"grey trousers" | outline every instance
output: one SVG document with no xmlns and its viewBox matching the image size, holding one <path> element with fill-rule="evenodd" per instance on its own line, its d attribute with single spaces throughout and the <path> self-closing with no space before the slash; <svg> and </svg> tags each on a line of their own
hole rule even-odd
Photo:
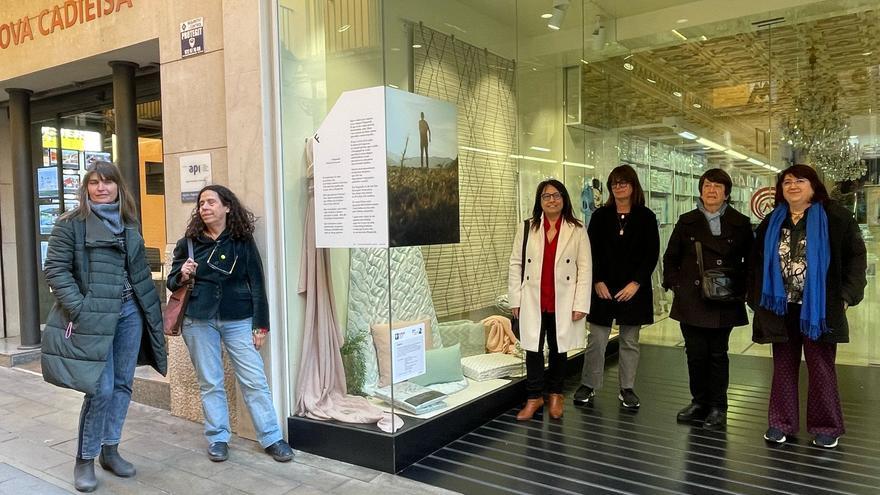
<svg viewBox="0 0 880 495">
<path fill-rule="evenodd" d="M 587 348 L 585 352 L 581 383 L 595 390 L 601 389 L 603 382 L 606 348 L 612 328 L 590 323 Z M 620 325 L 619 341 L 619 384 L 621 389 L 633 388 L 639 359 L 639 337 L 640 325 Z"/>
</svg>

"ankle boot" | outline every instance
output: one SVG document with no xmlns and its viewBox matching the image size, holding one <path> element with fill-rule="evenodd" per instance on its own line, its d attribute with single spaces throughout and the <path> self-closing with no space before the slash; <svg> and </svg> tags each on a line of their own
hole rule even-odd
<svg viewBox="0 0 880 495">
<path fill-rule="evenodd" d="M 82 459 L 77 457 L 75 462 L 74 477 L 74 485 L 77 491 L 84 492 L 91 492 L 95 490 L 97 486 L 97 481 L 94 469 L 94 459 Z"/>
<path fill-rule="evenodd" d="M 549 411 L 551 419 L 559 419 L 563 416 L 564 402 L 564 396 L 560 394 L 551 393 L 549 397 Z"/>
<path fill-rule="evenodd" d="M 544 403 L 543 398 L 536 398 L 534 399 L 528 399 L 525 406 L 521 410 L 517 415 L 516 419 L 519 421 L 526 421 L 532 419 L 535 413 L 543 407 Z"/>
<path fill-rule="evenodd" d="M 99 462 L 102 468 L 113 473 L 117 476 L 125 478 L 131 477 L 135 475 L 136 471 L 133 465 L 121 457 L 118 452 L 118 445 L 103 445 L 99 457 Z"/>
</svg>

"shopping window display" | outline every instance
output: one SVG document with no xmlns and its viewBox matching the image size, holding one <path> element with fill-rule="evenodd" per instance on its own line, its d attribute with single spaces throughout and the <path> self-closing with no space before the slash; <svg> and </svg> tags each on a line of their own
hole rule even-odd
<svg viewBox="0 0 880 495">
<path fill-rule="evenodd" d="M 407 0 L 283 0 L 279 3 L 285 226 L 286 258 L 287 276 L 290 333 L 289 361 L 295 365 L 293 437 L 324 424 L 342 425 L 347 433 L 366 431 L 384 435 L 392 444 L 408 434 L 426 437 L 452 422 L 485 421 L 494 409 L 481 404 L 489 396 L 504 411 L 524 400 L 524 356 L 512 319 L 507 282 L 515 236 L 532 212 L 535 186 L 548 178 L 559 180 L 570 193 L 575 218 L 588 225 L 594 212 L 609 200 L 608 175 L 616 166 L 631 165 L 645 191 L 645 204 L 656 218 L 662 252 L 679 216 L 696 208 L 699 178 L 709 168 L 723 168 L 733 181 L 730 203 L 756 225 L 771 208 L 774 174 L 799 156 L 766 127 L 778 127 L 778 117 L 766 115 L 774 97 L 766 67 L 743 67 L 755 84 L 719 82 L 701 71 L 688 49 L 733 50 L 739 26 L 718 26 L 713 38 L 694 30 L 690 40 L 668 33 L 621 42 L 597 2 L 568 1 L 559 29 L 548 28 L 545 3 L 531 0 L 434 2 Z M 667 319 L 673 297 L 662 288 L 662 267 L 657 266 L 650 278 L 654 324 L 642 327 L 642 343 L 673 345 L 681 341 L 680 330 Z M 587 332 L 583 324 L 583 340 L 568 356 L 582 354 Z M 764 32 L 748 33 L 763 47 Z M 866 189 L 870 212 L 876 195 Z"/>
</svg>

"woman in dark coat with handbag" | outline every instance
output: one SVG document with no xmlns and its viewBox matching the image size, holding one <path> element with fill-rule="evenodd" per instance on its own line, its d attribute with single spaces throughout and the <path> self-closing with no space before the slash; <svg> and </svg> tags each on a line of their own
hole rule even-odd
<svg viewBox="0 0 880 495">
<path fill-rule="evenodd" d="M 782 443 L 799 431 L 798 376 L 803 351 L 809 377 L 807 401 L 807 431 L 814 436 L 813 445 L 825 448 L 835 448 L 844 429 L 835 365 L 837 343 L 849 343 L 849 328 L 845 310 L 863 300 L 866 283 L 866 248 L 858 225 L 851 212 L 830 201 L 826 189 L 813 169 L 805 165 L 793 165 L 779 174 L 776 185 L 776 208 L 759 225 L 749 271 L 749 305 L 754 310 L 753 341 L 762 344 L 771 343 L 773 347 L 773 376 L 769 405 L 769 427 L 764 437 L 767 442 Z"/>
<path fill-rule="evenodd" d="M 164 376 L 167 367 L 165 339 L 159 299 L 145 255 L 144 241 L 138 230 L 137 210 L 117 167 L 111 163 L 99 161 L 92 166 L 83 178 L 78 192 L 79 206 L 59 218 L 52 231 L 44 266 L 46 278 L 56 300 L 48 316 L 42 339 L 42 373 L 47 382 L 85 393 L 79 424 L 79 434 L 74 472 L 75 489 L 88 493 L 98 487 L 93 465 L 96 457 L 104 469 L 120 477 L 135 476 L 135 468 L 118 454 L 118 446 L 131 397 L 136 364 L 149 364 Z"/>
<path fill-rule="evenodd" d="M 205 435 L 208 442 L 207 455 L 212 462 L 227 461 L 231 429 L 225 386 L 222 352 L 224 347 L 231 361 L 261 447 L 278 462 L 288 462 L 294 457 L 293 451 L 285 441 L 275 413 L 262 358 L 259 352 L 269 331 L 269 311 L 261 258 L 253 237 L 255 216 L 241 204 L 233 192 L 221 185 L 208 185 L 201 190 L 184 237 L 178 241 L 173 253 L 172 268 L 167 280 L 167 288 L 173 292 L 194 278 L 194 285 L 186 308 L 182 328 L 182 336 L 190 355 L 199 382 L 205 422 Z M 193 255 L 189 258 L 188 239 L 193 243 Z"/>
<path fill-rule="evenodd" d="M 728 340 L 733 327 L 748 324 L 744 301 L 746 286 L 746 264 L 753 240 L 753 236 L 749 219 L 728 204 L 733 182 L 726 172 L 718 168 L 707 170 L 699 179 L 700 200 L 696 209 L 682 215 L 675 226 L 663 259 L 664 273 L 663 287 L 675 291 L 670 318 L 679 321 L 685 342 L 692 402 L 676 415 L 679 422 L 700 421 L 706 429 L 720 429 L 726 426 L 727 392 L 729 377 Z M 730 277 L 728 287 L 733 293 L 732 301 L 709 300 L 703 295 L 703 279 L 698 261 L 698 246 L 702 253 L 703 269 L 724 269 Z"/>
<path fill-rule="evenodd" d="M 593 284 L 591 298 L 591 311 L 588 316 L 589 334 L 582 372 L 581 385 L 574 394 L 573 401 L 576 405 L 592 405 L 596 390 L 602 387 L 606 348 L 614 320 L 619 326 L 619 400 L 623 408 L 636 409 L 640 406 L 640 399 L 633 390 L 639 357 L 639 333 L 641 326 L 653 323 L 653 302 L 651 276 L 657 264 L 659 253 L 659 234 L 657 221 L 653 212 L 645 206 L 645 198 L 635 170 L 630 165 L 621 165 L 612 170 L 608 177 L 607 186 L 611 193 L 605 205 L 593 212 L 588 229 L 594 266 Z"/>
</svg>

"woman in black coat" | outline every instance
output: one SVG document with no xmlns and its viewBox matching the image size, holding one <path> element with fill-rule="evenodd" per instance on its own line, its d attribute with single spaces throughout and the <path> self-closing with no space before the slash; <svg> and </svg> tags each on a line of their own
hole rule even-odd
<svg viewBox="0 0 880 495">
<path fill-rule="evenodd" d="M 768 442 L 782 443 L 799 431 L 798 380 L 802 349 L 809 376 L 807 403 L 807 431 L 814 436 L 813 444 L 825 448 L 835 448 L 844 430 L 835 366 L 837 344 L 850 342 L 846 310 L 863 300 L 866 283 L 866 248 L 858 225 L 851 212 L 829 201 L 826 189 L 813 169 L 805 165 L 793 165 L 779 174 L 776 186 L 776 209 L 759 225 L 749 271 L 749 305 L 754 310 L 753 341 L 760 344 L 772 343 L 774 368 L 769 407 L 769 427 L 764 437 Z"/>
<path fill-rule="evenodd" d="M 663 259 L 664 271 L 663 287 L 675 291 L 670 317 L 679 322 L 685 342 L 692 402 L 678 413 L 677 420 L 683 422 L 700 421 L 707 429 L 720 429 L 726 425 L 727 391 L 729 377 L 728 342 L 732 327 L 748 323 L 744 302 L 746 285 L 746 262 L 753 240 L 749 219 L 728 204 L 733 182 L 726 172 L 720 169 L 709 169 L 699 179 L 700 198 L 697 208 L 681 216 L 675 226 Z M 697 255 L 697 241 L 701 246 L 704 268 L 729 268 L 733 273 L 732 285 L 743 301 L 723 302 L 703 299 L 701 275 Z"/>
<path fill-rule="evenodd" d="M 211 461 L 222 462 L 228 458 L 228 443 L 232 434 L 226 394 L 225 375 L 221 349 L 225 349 L 232 364 L 245 404 L 248 408 L 257 438 L 264 450 L 278 462 L 290 461 L 294 454 L 283 438 L 283 432 L 277 420 L 262 358 L 259 352 L 269 331 L 269 311 L 261 258 L 253 237 L 255 217 L 228 188 L 220 185 L 207 185 L 198 193 L 197 202 L 183 238 L 179 240 L 173 253 L 172 269 L 167 278 L 167 288 L 174 291 L 195 278 L 182 327 L 182 337 L 188 349 L 199 383 L 205 421 L 205 435 L 208 442 L 207 454 Z"/>
<path fill-rule="evenodd" d="M 575 393 L 573 401 L 577 405 L 592 405 L 596 390 L 602 387 L 606 348 L 614 320 L 619 326 L 619 400 L 622 406 L 629 409 L 638 409 L 641 401 L 634 391 L 634 384 L 639 357 L 639 331 L 642 325 L 653 323 L 653 303 L 651 277 L 659 257 L 659 238 L 658 225 L 654 213 L 645 206 L 644 194 L 634 169 L 628 165 L 621 165 L 612 170 L 606 184 L 611 193 L 605 205 L 593 212 L 588 229 L 593 259 L 593 286 L 589 317 L 589 335 L 582 373 L 581 385 Z"/>
</svg>

